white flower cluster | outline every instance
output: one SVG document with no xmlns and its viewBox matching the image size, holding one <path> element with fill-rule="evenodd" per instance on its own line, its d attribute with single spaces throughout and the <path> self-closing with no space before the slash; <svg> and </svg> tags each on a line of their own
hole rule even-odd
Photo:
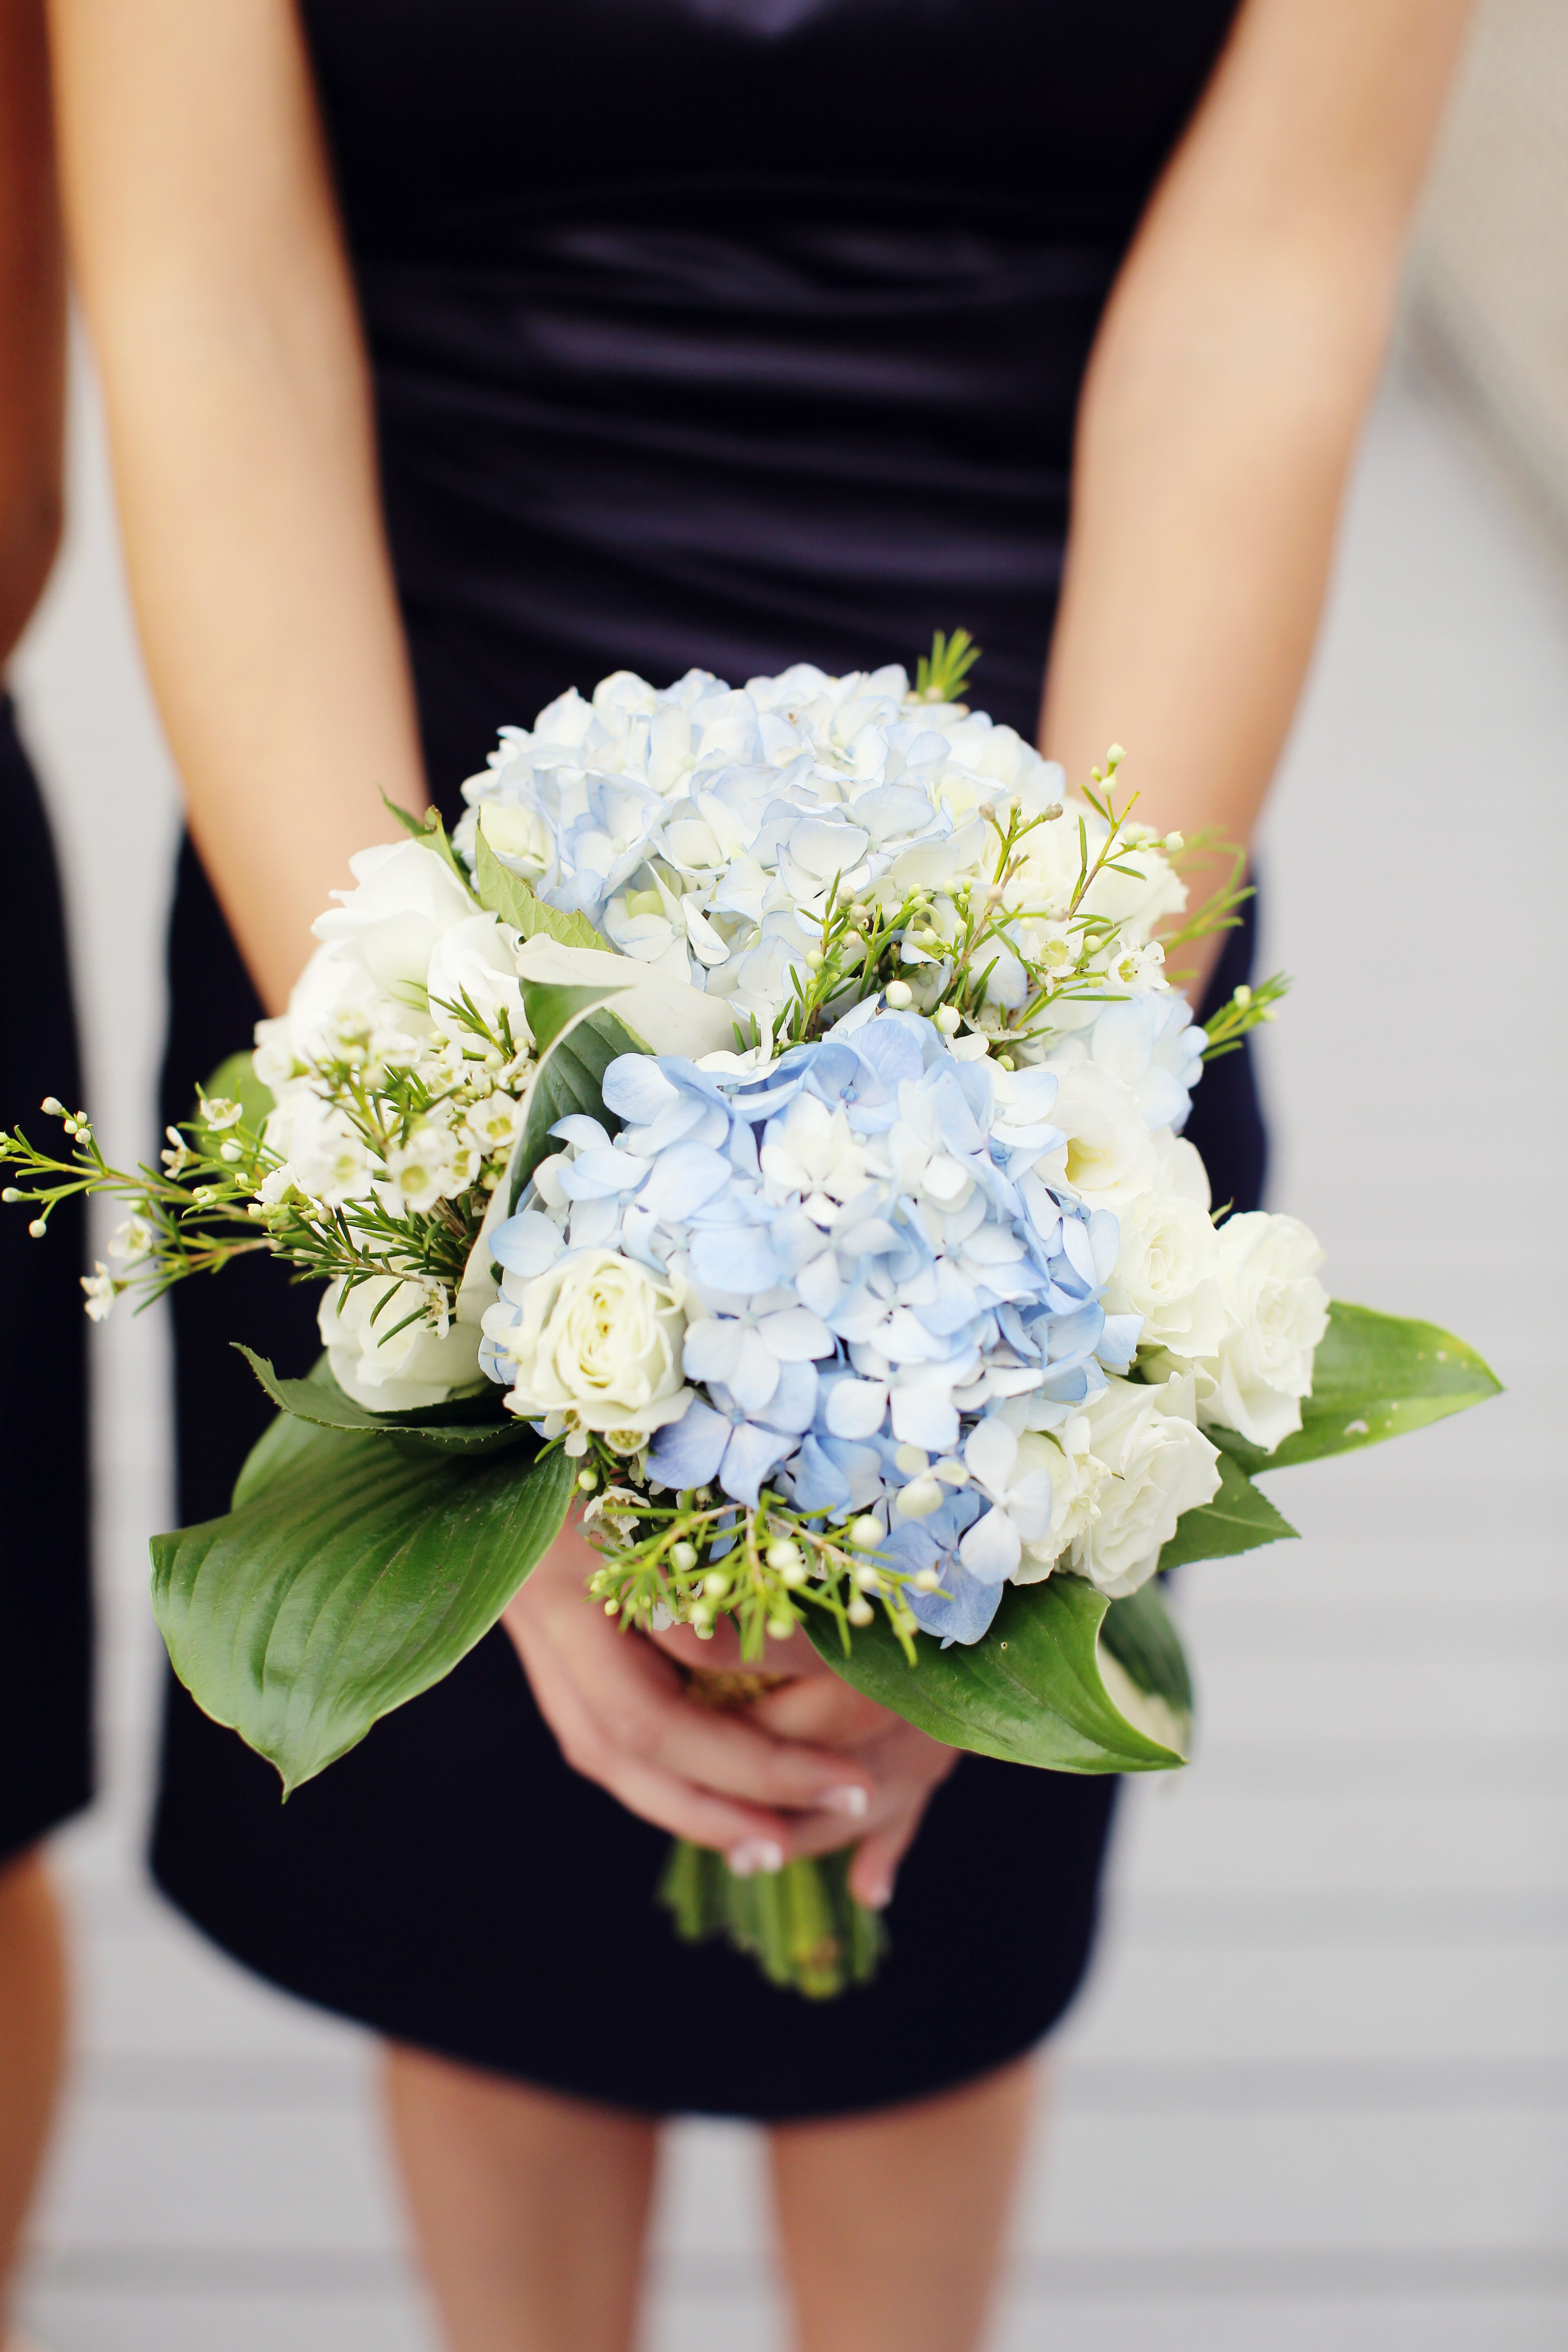
<svg viewBox="0 0 1568 2352">
<path fill-rule="evenodd" d="M 292 992 L 287 1014 L 258 1024 L 255 1071 L 276 1097 L 264 1139 L 276 1161 L 257 1188 L 263 1211 L 298 1207 L 318 1217 L 356 1203 L 383 1214 L 352 1220 L 357 1250 L 389 1271 L 352 1284 L 333 1283 L 319 1318 L 335 1377 L 356 1401 L 382 1411 L 428 1406 L 477 1376 L 479 1307 L 452 1307 L 448 1286 L 418 1270 L 397 1231 L 473 1192 L 481 1209 L 506 1165 L 521 1117 L 528 1038 L 517 968 L 518 937 L 477 904 L 457 873 L 421 842 L 412 839 L 363 852 L 351 862 L 356 883 L 314 927 L 320 944 Z"/>
<path fill-rule="evenodd" d="M 915 1003 L 934 1003 L 949 980 L 972 893 L 991 888 L 999 927 L 985 947 L 984 998 L 995 1015 L 1019 1013 L 1044 979 L 1133 990 L 1163 985 L 1153 926 L 1184 903 L 1184 891 L 1155 836 L 1141 826 L 1122 829 L 1116 856 L 1074 902 L 1081 877 L 1080 820 L 1091 861 L 1111 830 L 1098 810 L 1079 803 L 1064 823 L 1065 776 L 1011 730 L 956 703 L 915 702 L 901 667 L 835 678 L 805 664 L 738 689 L 695 669 L 663 691 L 624 671 L 602 681 L 590 702 L 571 690 L 541 712 L 532 730 L 505 729 L 487 771 L 463 786 L 469 807 L 454 841 L 471 865 L 479 831 L 496 855 L 553 907 L 587 917 L 617 951 L 723 997 L 767 1031 L 819 947 L 830 898 L 895 911 L 920 892 L 923 913 L 900 949 Z M 998 887 L 996 822 L 1016 809 L 1033 823 Z M 1063 1003 L 1053 1015 L 1058 1030 L 1077 1019 Z"/>
</svg>

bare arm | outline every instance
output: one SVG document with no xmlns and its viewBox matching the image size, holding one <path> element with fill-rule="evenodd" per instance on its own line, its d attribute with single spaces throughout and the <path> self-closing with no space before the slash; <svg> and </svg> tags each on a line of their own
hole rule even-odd
<svg viewBox="0 0 1568 2352">
<path fill-rule="evenodd" d="M 1042 743 L 1080 782 L 1115 740 L 1130 753 L 1121 779 L 1142 794 L 1138 814 L 1163 828 L 1216 826 L 1233 841 L 1248 839 L 1290 723 L 1317 629 L 1348 466 L 1384 353 L 1404 236 L 1467 15 L 1466 0 L 1247 0 L 1210 88 L 1162 182 L 1121 274 L 1098 337 L 1080 408 L 1066 580 L 1045 698 Z"/>
<path fill-rule="evenodd" d="M 193 835 L 268 1007 L 281 1003 L 311 947 L 309 927 L 355 851 L 386 831 L 376 787 L 416 809 L 426 798 L 405 652 L 381 521 L 368 376 L 306 58 L 289 0 L 51 0 L 63 181 L 72 251 L 102 373 L 130 574 L 147 662 L 185 791 Z"/>
<path fill-rule="evenodd" d="M 55 180 L 44 0 L 7 0 L 0 9 L 0 670 L 14 648 L 52 566 L 60 534 L 64 386 L 64 272 Z"/>
</svg>

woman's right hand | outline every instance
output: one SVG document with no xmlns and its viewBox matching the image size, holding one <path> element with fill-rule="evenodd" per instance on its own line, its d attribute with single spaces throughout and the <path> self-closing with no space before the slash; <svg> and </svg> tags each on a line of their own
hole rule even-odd
<svg viewBox="0 0 1568 2352">
<path fill-rule="evenodd" d="M 586 1581 L 601 1561 L 575 1526 L 568 1525 L 531 1574 L 502 1616 L 537 1701 L 570 1766 L 610 1792 L 631 1811 L 679 1836 L 719 1851 L 741 1870 L 776 1869 L 788 1860 L 841 1846 L 873 1824 L 879 1792 L 874 1768 L 829 1746 L 771 1734 L 738 1715 L 717 1712 L 688 1697 L 685 1676 L 661 1648 L 637 1630 L 624 1630 L 585 1597 Z"/>
</svg>

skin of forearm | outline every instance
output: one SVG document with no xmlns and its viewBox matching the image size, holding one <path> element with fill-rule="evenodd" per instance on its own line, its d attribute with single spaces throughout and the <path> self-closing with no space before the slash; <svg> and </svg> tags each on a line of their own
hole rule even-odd
<svg viewBox="0 0 1568 2352">
<path fill-rule="evenodd" d="M 310 949 L 310 927 L 333 887 L 347 884 L 350 855 L 394 831 L 378 790 L 416 811 L 426 802 L 406 658 L 374 513 L 374 482 L 347 498 L 344 488 L 368 473 L 369 420 L 351 378 L 334 412 L 314 397 L 319 369 L 279 348 L 270 319 L 197 314 L 175 320 L 153 314 L 113 339 L 111 419 L 129 567 L 148 667 L 185 792 L 192 833 L 264 1002 L 279 1006 Z"/>
<path fill-rule="evenodd" d="M 8 658 L 47 581 L 59 541 L 62 507 L 65 310 L 63 249 L 55 184 L 47 46 L 41 0 L 6 0 L 0 7 L 0 673 Z"/>
<path fill-rule="evenodd" d="M 1109 325 L 1086 392 L 1075 471 L 1073 527 L 1042 723 L 1042 745 L 1081 783 L 1115 741 L 1128 753 L 1117 782 L 1138 794 L 1137 817 L 1190 836 L 1208 830 L 1238 845 L 1248 841 L 1289 730 L 1312 647 L 1331 557 L 1342 488 L 1382 348 L 1383 309 L 1349 290 L 1289 285 L 1264 269 L 1229 272 L 1217 310 L 1180 303 L 1180 285 Z M 1200 989 L 1221 943 L 1218 934 L 1173 952 L 1173 971 Z M 1186 876 L 1193 908 L 1228 876 L 1229 859 L 1196 860 Z"/>
<path fill-rule="evenodd" d="M 358 849 L 395 833 L 377 790 L 417 811 L 426 801 L 409 670 L 381 520 L 368 371 L 303 45 L 291 7 L 266 0 L 51 0 L 62 181 L 74 262 L 102 378 L 128 570 L 146 662 L 184 787 L 192 833 L 264 1002 L 278 1008 L 311 949 L 310 928 Z"/>
<path fill-rule="evenodd" d="M 1119 782 L 1139 793 L 1137 814 L 1161 827 L 1248 841 L 1291 720 L 1316 635 L 1347 471 L 1384 349 L 1404 236 L 1465 23 L 1468 0 L 1245 0 L 1231 42 L 1143 221 L 1102 320 L 1080 407 L 1068 551 L 1042 718 L 1042 743 L 1080 782 L 1114 740 L 1129 752 Z M 1210 861 L 1187 875 L 1194 906 L 1228 873 L 1227 863 Z M 1221 942 L 1175 954 L 1199 990 Z"/>
</svg>

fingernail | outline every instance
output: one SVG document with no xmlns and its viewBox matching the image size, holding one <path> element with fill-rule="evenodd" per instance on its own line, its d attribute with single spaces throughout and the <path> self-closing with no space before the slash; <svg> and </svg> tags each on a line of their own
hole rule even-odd
<svg viewBox="0 0 1568 2352">
<path fill-rule="evenodd" d="M 776 1872 L 782 1869 L 784 1858 L 782 1847 L 775 1842 L 764 1839 L 752 1839 L 741 1842 L 726 1856 L 729 1870 L 736 1876 L 747 1877 L 758 1872 Z"/>
<path fill-rule="evenodd" d="M 876 1910 L 885 1908 L 890 1902 L 893 1890 L 891 1879 L 879 1882 L 863 1895 L 861 1900 L 867 1907 Z"/>
<path fill-rule="evenodd" d="M 817 1801 L 822 1808 L 857 1821 L 865 1819 L 869 1810 L 869 1797 L 866 1790 L 858 1784 L 845 1784 L 826 1790 Z"/>
</svg>

